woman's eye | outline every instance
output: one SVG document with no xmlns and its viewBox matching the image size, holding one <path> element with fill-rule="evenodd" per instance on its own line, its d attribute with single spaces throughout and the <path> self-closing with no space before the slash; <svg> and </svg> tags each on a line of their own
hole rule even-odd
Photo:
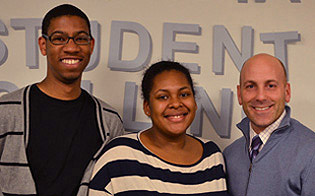
<svg viewBox="0 0 315 196">
<path fill-rule="evenodd" d="M 186 97 L 190 95 L 189 93 L 183 93 L 179 96 L 184 97 Z"/>
<path fill-rule="evenodd" d="M 162 95 L 157 98 L 159 99 L 166 100 L 168 97 L 166 95 Z"/>
</svg>

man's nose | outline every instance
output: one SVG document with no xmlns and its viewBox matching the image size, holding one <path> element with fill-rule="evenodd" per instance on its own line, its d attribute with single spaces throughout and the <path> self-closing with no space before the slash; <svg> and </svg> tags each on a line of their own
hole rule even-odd
<svg viewBox="0 0 315 196">
<path fill-rule="evenodd" d="M 266 98 L 266 93 L 265 89 L 261 87 L 262 88 L 258 88 L 256 94 L 256 100 L 259 101 L 264 101 Z"/>
<path fill-rule="evenodd" d="M 64 50 L 68 52 L 76 52 L 80 50 L 80 46 L 77 44 L 75 42 L 73 37 L 69 37 L 69 38 L 68 42 L 64 45 Z"/>
</svg>

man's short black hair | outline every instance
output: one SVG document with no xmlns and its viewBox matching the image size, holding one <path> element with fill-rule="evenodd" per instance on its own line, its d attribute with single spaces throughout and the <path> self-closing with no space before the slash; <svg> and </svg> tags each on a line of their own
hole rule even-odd
<svg viewBox="0 0 315 196">
<path fill-rule="evenodd" d="M 45 16 L 42 22 L 42 33 L 43 35 L 47 35 L 47 32 L 50 25 L 52 19 L 63 16 L 76 16 L 80 17 L 85 20 L 88 26 L 89 32 L 88 32 L 91 36 L 90 24 L 89 20 L 87 16 L 83 11 L 76 7 L 72 5 L 68 4 L 62 4 L 50 10 Z"/>
</svg>

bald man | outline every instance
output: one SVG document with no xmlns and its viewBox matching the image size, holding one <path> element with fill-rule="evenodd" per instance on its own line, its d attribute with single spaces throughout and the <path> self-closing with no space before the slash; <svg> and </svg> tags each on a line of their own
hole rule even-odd
<svg viewBox="0 0 315 196">
<path fill-rule="evenodd" d="M 315 133 L 294 119 L 290 117 L 290 107 L 285 105 L 290 101 L 291 93 L 290 85 L 287 81 L 287 77 L 285 69 L 280 60 L 268 54 L 259 54 L 252 57 L 245 62 L 240 73 L 240 80 L 237 89 L 238 102 L 242 107 L 247 117 L 242 120 L 237 126 L 241 130 L 244 135 L 229 146 L 224 150 L 228 179 L 228 187 L 229 191 L 232 196 L 308 196 L 315 195 Z M 307 111 L 311 114 L 312 111 Z"/>
</svg>

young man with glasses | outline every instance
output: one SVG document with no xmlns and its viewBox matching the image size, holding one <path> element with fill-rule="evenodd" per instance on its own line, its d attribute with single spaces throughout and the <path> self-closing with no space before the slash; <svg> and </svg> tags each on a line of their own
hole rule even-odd
<svg viewBox="0 0 315 196">
<path fill-rule="evenodd" d="M 82 74 L 90 59 L 94 45 L 94 40 L 91 34 L 89 19 L 80 9 L 68 4 L 64 4 L 54 8 L 45 15 L 42 25 L 42 35 L 38 41 L 41 54 L 47 57 L 47 75 L 41 82 L 28 86 L 17 91 L 3 96 L 0 101 L 0 195 L 85 195 L 95 158 L 103 145 L 113 137 L 123 134 L 122 122 L 117 112 L 108 105 L 80 88 Z"/>
</svg>

